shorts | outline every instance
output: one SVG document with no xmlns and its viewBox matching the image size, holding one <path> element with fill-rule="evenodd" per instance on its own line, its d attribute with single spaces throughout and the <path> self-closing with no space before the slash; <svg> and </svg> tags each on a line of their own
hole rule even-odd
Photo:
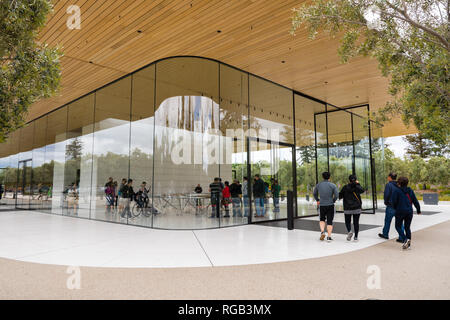
<svg viewBox="0 0 450 320">
<path fill-rule="evenodd" d="M 329 225 L 332 226 L 334 217 L 335 209 L 334 205 L 330 205 L 332 206 L 320 206 L 320 221 L 326 221 L 328 226 Z"/>
</svg>

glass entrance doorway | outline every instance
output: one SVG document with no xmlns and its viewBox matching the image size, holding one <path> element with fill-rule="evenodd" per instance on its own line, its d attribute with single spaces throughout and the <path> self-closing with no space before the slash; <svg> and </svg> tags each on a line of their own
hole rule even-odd
<svg viewBox="0 0 450 320">
<path fill-rule="evenodd" d="M 32 183 L 31 185 L 32 177 L 32 159 L 26 159 L 28 160 L 19 161 L 18 166 L 18 180 L 17 178 L 18 183 L 16 191 L 16 208 L 21 209 L 30 209 L 30 204 L 32 200 Z"/>
<path fill-rule="evenodd" d="M 250 157 L 253 192 L 252 197 L 252 206 L 253 222 L 257 222 L 270 220 L 287 219 L 287 190 L 295 190 L 294 181 L 293 155 L 295 149 L 294 145 L 260 139 L 252 139 L 250 144 L 251 150 Z M 264 185 L 264 191 L 262 194 L 255 189 L 255 176 L 258 174 Z"/>
</svg>

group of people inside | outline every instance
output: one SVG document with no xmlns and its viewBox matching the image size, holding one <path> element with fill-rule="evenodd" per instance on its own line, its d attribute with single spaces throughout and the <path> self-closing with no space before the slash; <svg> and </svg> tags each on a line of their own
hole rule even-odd
<svg viewBox="0 0 450 320">
<path fill-rule="evenodd" d="M 131 217 L 130 202 L 135 201 L 139 207 L 140 206 L 144 208 L 150 207 L 150 197 L 149 199 L 150 188 L 144 180 L 138 189 L 135 193 L 133 186 L 133 179 L 127 179 L 123 178 L 120 185 L 110 176 L 104 187 L 106 202 L 106 209 L 109 213 L 113 209 L 118 209 L 122 218 Z M 151 211 L 156 214 L 159 213 L 156 209 Z"/>
<path fill-rule="evenodd" d="M 335 202 L 339 199 L 343 199 L 345 222 L 347 233 L 347 241 L 358 241 L 359 227 L 359 221 L 362 208 L 362 200 L 361 196 L 365 191 L 354 174 L 349 176 L 349 182 L 339 192 L 336 185 L 330 181 L 331 176 L 329 172 L 322 173 L 323 180 L 314 187 L 313 195 L 318 204 L 320 215 L 320 240 L 324 242 L 325 236 L 328 243 L 332 241 L 333 222 L 335 211 Z M 392 219 L 395 217 L 395 227 L 399 235 L 397 242 L 402 243 L 402 249 L 409 249 L 411 246 L 411 224 L 413 216 L 413 204 L 420 215 L 421 213 L 420 205 L 412 189 L 408 187 L 409 180 L 405 177 L 400 177 L 397 181 L 397 175 L 391 172 L 388 177 L 388 182 L 385 188 L 384 195 L 384 202 L 386 206 L 386 212 L 383 232 L 378 235 L 382 238 L 389 239 L 389 232 Z M 353 218 L 353 233 L 351 222 Z"/>
<path fill-rule="evenodd" d="M 217 177 L 213 181 L 209 186 L 209 191 L 211 195 L 211 218 L 220 218 L 220 212 L 222 207 L 225 211 L 224 218 L 230 217 L 230 211 L 229 206 L 232 205 L 233 217 L 248 217 L 250 208 L 249 193 L 249 182 L 247 177 L 244 177 L 242 185 L 236 178 L 231 185 L 227 180 L 223 183 L 221 178 Z M 265 217 L 269 208 L 269 197 L 273 198 L 273 212 L 279 212 L 280 195 L 281 187 L 276 179 L 271 179 L 271 185 L 263 181 L 259 174 L 256 174 L 253 180 L 252 189 L 253 196 L 255 207 L 255 217 Z M 201 194 L 201 187 L 199 184 L 194 191 Z"/>
</svg>

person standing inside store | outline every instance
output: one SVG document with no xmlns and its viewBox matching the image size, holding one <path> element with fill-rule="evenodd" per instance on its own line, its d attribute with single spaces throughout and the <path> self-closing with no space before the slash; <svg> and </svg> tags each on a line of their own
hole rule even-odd
<svg viewBox="0 0 450 320">
<path fill-rule="evenodd" d="M 389 233 L 391 225 L 392 220 L 395 216 L 396 213 L 392 203 L 392 196 L 394 192 L 398 187 L 397 182 L 397 174 L 392 172 L 387 177 L 388 182 L 385 187 L 384 192 L 384 203 L 386 207 L 385 212 L 385 217 L 384 226 L 382 232 L 378 234 L 380 238 L 389 239 Z M 404 226 L 401 233 L 399 233 L 399 237 L 396 241 L 404 244 L 405 239 L 402 235 L 404 234 Z"/>
<path fill-rule="evenodd" d="M 231 185 L 230 187 L 230 191 L 232 202 L 233 217 L 242 217 L 241 203 L 242 191 L 242 187 L 238 180 L 235 179 Z"/>
<path fill-rule="evenodd" d="M 417 211 L 417 214 L 421 214 L 421 210 L 420 205 L 417 199 L 413 190 L 408 187 L 409 180 L 405 177 L 400 177 L 398 180 L 398 188 L 394 189 L 391 199 L 392 206 L 395 210 L 395 225 L 396 229 L 400 236 L 400 239 L 404 239 L 402 247 L 404 249 L 410 249 L 411 245 L 411 224 L 413 217 L 413 210 L 412 206 L 414 205 Z"/>
<path fill-rule="evenodd" d="M 127 184 L 122 187 L 121 192 L 122 197 L 124 201 L 124 206 L 122 214 L 121 212 L 121 217 L 124 218 L 126 213 L 129 219 L 131 216 L 130 207 L 130 203 L 132 200 L 134 196 L 134 192 L 132 184 L 133 184 L 133 180 L 129 178 Z"/>
<path fill-rule="evenodd" d="M 353 236 L 351 225 L 351 221 L 353 216 L 354 234 L 354 241 L 358 241 L 359 225 L 359 221 L 361 212 L 362 204 L 362 200 L 361 196 L 365 191 L 361 186 L 355 175 L 349 175 L 349 183 L 342 188 L 339 194 L 339 199 L 343 199 L 344 214 L 345 218 L 345 222 L 348 234 L 347 237 L 347 241 L 351 241 Z"/>
<path fill-rule="evenodd" d="M 225 186 L 222 192 L 223 197 L 222 201 L 225 208 L 225 213 L 224 217 L 228 218 L 229 216 L 230 218 L 229 211 L 229 206 L 232 201 L 231 202 L 231 197 L 230 186 L 228 181 L 225 181 Z"/>
<path fill-rule="evenodd" d="M 280 199 L 280 195 L 281 187 L 278 182 L 278 180 L 273 180 L 272 188 L 271 189 L 273 200 L 274 209 L 272 210 L 276 213 L 279 213 L 280 211 L 279 203 Z"/>
<path fill-rule="evenodd" d="M 209 190 L 211 194 L 211 205 L 212 211 L 211 218 L 220 218 L 220 200 L 223 188 L 219 178 L 215 178 L 213 182 L 209 185 Z"/>
<path fill-rule="evenodd" d="M 263 217 L 265 216 L 264 207 L 264 201 L 266 193 L 265 192 L 265 188 L 266 188 L 263 180 L 261 179 L 259 174 L 256 174 L 255 176 L 253 188 L 253 193 L 255 200 L 255 205 L 256 213 L 255 217 Z"/>
<path fill-rule="evenodd" d="M 196 210 L 196 214 L 199 214 L 202 207 L 202 202 L 199 196 L 195 198 Z M 199 184 L 195 187 L 194 192 L 198 195 L 200 195 L 203 191 L 203 190 L 200 184 Z"/>
<path fill-rule="evenodd" d="M 331 177 L 330 172 L 323 172 L 322 176 L 324 180 L 316 185 L 313 194 L 316 201 L 319 207 L 320 213 L 320 226 L 321 234 L 320 239 L 322 242 L 325 238 L 325 224 L 327 227 L 327 241 L 330 242 L 333 240 L 331 236 L 332 234 L 335 209 L 334 203 L 339 198 L 339 192 L 336 185 L 329 181 Z"/>
</svg>

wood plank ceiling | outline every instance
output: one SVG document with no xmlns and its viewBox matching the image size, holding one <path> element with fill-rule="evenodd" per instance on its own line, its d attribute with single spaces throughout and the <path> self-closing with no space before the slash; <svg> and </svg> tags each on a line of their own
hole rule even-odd
<svg viewBox="0 0 450 320">
<path fill-rule="evenodd" d="M 56 97 L 39 101 L 32 106 L 28 116 L 29 121 L 99 87 L 158 59 L 178 55 L 192 55 L 213 58 L 274 81 L 341 107 L 369 102 L 372 109 L 379 109 L 388 99 L 386 79 L 381 76 L 375 60 L 357 58 L 347 65 L 340 64 L 337 54 L 338 40 L 322 36 L 313 41 L 308 38 L 305 30 L 298 30 L 296 37 L 289 34 L 292 8 L 305 1 L 299 0 L 152 0 L 54 0 L 54 13 L 49 18 L 47 25 L 40 33 L 39 42 L 62 47 L 64 54 L 62 61 L 62 88 Z M 78 5 L 81 10 L 81 29 L 70 30 L 66 24 L 69 15 L 65 10 L 71 5 Z M 414 132 L 414 128 L 388 124 L 384 131 L 385 137 Z"/>
</svg>

